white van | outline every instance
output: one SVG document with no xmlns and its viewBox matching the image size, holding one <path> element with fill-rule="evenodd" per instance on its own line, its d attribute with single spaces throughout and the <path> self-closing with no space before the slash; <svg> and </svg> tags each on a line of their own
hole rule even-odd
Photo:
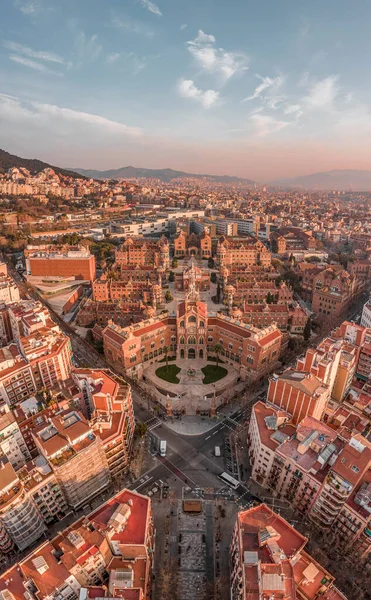
<svg viewBox="0 0 371 600">
<path fill-rule="evenodd" d="M 221 455 L 221 451 L 219 446 L 215 446 L 214 453 L 216 457 L 220 457 Z"/>
</svg>

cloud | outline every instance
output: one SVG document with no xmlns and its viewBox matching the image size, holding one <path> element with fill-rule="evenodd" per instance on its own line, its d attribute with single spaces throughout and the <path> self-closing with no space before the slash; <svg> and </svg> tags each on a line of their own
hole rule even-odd
<svg viewBox="0 0 371 600">
<path fill-rule="evenodd" d="M 113 27 L 127 31 L 150 38 L 153 37 L 154 33 L 146 24 L 139 21 L 134 20 L 124 15 L 119 16 L 117 15 L 113 15 L 111 21 Z"/>
<path fill-rule="evenodd" d="M 178 84 L 178 92 L 181 97 L 191 99 L 197 102 L 203 106 L 203 108 L 208 109 L 212 107 L 216 103 L 219 98 L 219 92 L 211 89 L 204 91 L 196 87 L 196 86 L 192 80 L 181 79 Z"/>
<path fill-rule="evenodd" d="M 17 63 L 30 68 L 36 70 L 40 72 L 47 73 L 59 76 L 63 75 L 50 69 L 43 64 L 30 59 L 26 57 L 10 54 L 9 59 Z"/>
<path fill-rule="evenodd" d="M 207 34 L 201 30 L 199 30 L 197 37 L 193 40 L 187 42 L 187 46 L 190 53 L 203 70 L 213 73 L 219 73 L 225 82 L 237 73 L 247 69 L 247 65 L 248 59 L 246 55 L 242 53 L 228 52 L 221 48 L 215 47 L 216 38 L 213 35 Z"/>
<path fill-rule="evenodd" d="M 101 132 L 106 135 L 110 134 L 130 136 L 136 137 L 141 136 L 142 132 L 139 128 L 128 126 L 120 122 L 113 121 L 102 116 L 88 113 L 44 103 L 32 102 L 23 102 L 18 98 L 9 96 L 5 94 L 0 94 L 0 123 L 11 128 L 16 124 L 22 127 L 28 134 L 33 135 L 35 130 L 42 130 L 46 133 L 58 134 L 62 136 L 69 136 Z"/>
<path fill-rule="evenodd" d="M 114 63 L 120 58 L 121 54 L 117 52 L 116 53 L 112 53 L 108 55 L 107 56 L 106 61 L 109 63 Z"/>
<path fill-rule="evenodd" d="M 181 30 L 185 30 L 187 28 L 187 24 L 182 24 L 179 29 Z"/>
<path fill-rule="evenodd" d="M 287 115 L 292 115 L 297 119 L 299 119 L 303 114 L 303 112 L 300 104 L 292 104 L 287 106 L 284 110 L 284 114 Z"/>
<path fill-rule="evenodd" d="M 256 77 L 262 81 L 255 89 L 252 95 L 251 95 L 240 101 L 243 102 L 250 101 L 261 97 L 264 92 L 270 88 L 274 87 L 276 90 L 282 85 L 283 81 L 283 77 L 279 76 L 275 78 L 263 77 L 257 74 Z"/>
<path fill-rule="evenodd" d="M 142 6 L 150 12 L 156 15 L 161 16 L 162 16 L 162 13 L 159 8 L 155 3 L 150 0 L 140 0 Z"/>
<path fill-rule="evenodd" d="M 4 41 L 3 46 L 13 52 L 24 55 L 32 59 L 36 59 L 41 60 L 47 62 L 51 62 L 59 64 L 65 64 L 65 60 L 60 56 L 56 54 L 51 52 L 39 51 L 34 50 L 28 47 L 18 43 L 10 41 Z"/>
<path fill-rule="evenodd" d="M 39 3 L 30 1 L 25 3 L 20 1 L 21 0 L 16 0 L 15 3 L 16 8 L 18 8 L 23 14 L 28 15 L 32 15 L 41 10 Z"/>
<path fill-rule="evenodd" d="M 250 123 L 254 126 L 256 135 L 259 137 L 267 136 L 268 135 L 277 132 L 286 127 L 290 124 L 289 122 L 276 119 L 268 115 L 260 114 L 254 114 L 249 117 Z"/>
<path fill-rule="evenodd" d="M 339 89 L 337 82 L 337 76 L 332 75 L 321 80 L 316 82 L 310 89 L 308 94 L 305 98 L 305 101 L 308 106 L 312 108 L 319 108 L 323 109 L 331 107 L 338 93 Z"/>
<path fill-rule="evenodd" d="M 77 59 L 77 65 L 81 66 L 86 63 L 90 62 L 91 63 L 97 59 L 101 53 L 103 49 L 101 45 L 98 41 L 98 36 L 95 34 L 90 37 L 86 36 L 84 32 L 80 31 L 77 36 L 75 44 L 75 48 Z"/>
</svg>

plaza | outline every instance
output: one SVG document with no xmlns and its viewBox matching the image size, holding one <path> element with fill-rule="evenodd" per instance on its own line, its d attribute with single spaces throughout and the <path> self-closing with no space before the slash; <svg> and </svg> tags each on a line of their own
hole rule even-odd
<svg viewBox="0 0 371 600">
<path fill-rule="evenodd" d="M 211 364 L 216 365 L 205 360 L 195 359 L 180 359 L 169 363 L 169 367 L 174 364 L 181 370 L 177 375 L 180 383 L 172 383 L 155 375 L 160 365 L 155 363 L 145 368 L 143 375 L 143 383 L 148 391 L 154 392 L 157 400 L 172 414 L 183 413 L 189 415 L 209 412 L 223 404 L 229 396 L 228 391 L 233 390 L 240 380 L 239 371 L 231 365 L 224 363 L 219 366 L 226 370 L 228 374 L 213 383 L 203 384 L 205 376 L 202 369 Z"/>
</svg>

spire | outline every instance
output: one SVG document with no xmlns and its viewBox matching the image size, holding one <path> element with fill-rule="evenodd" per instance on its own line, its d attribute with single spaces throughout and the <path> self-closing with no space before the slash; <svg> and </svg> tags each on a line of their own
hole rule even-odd
<svg viewBox="0 0 371 600">
<path fill-rule="evenodd" d="M 195 265 L 192 258 L 192 264 L 189 270 L 189 279 L 188 292 L 186 296 L 186 299 L 190 301 L 198 301 L 199 299 L 199 293 L 196 287 L 196 272 Z"/>
</svg>

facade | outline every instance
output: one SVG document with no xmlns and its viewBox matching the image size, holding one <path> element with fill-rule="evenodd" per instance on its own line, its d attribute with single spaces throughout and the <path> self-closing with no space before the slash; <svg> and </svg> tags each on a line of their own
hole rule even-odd
<svg viewBox="0 0 371 600">
<path fill-rule="evenodd" d="M 212 255 L 212 240 L 210 235 L 205 231 L 199 235 L 195 233 L 188 234 L 184 231 L 181 231 L 175 239 L 174 242 L 174 257 L 194 256 L 203 259 L 209 259 Z"/>
<path fill-rule="evenodd" d="M 242 266 L 261 266 L 265 268 L 270 267 L 271 263 L 271 254 L 264 244 L 252 237 L 242 238 L 232 238 L 222 236 L 219 241 L 217 248 L 217 263 L 219 268 Z"/>
<path fill-rule="evenodd" d="M 110 472 L 113 478 L 121 476 L 128 468 L 132 451 L 135 423 L 130 386 L 112 373 L 104 371 L 81 369 L 75 369 L 73 377 L 85 398 L 92 429 L 102 442 Z"/>
<path fill-rule="evenodd" d="M 0 274 L 0 303 L 10 304 L 10 303 L 19 301 L 20 298 L 19 289 L 12 278 L 6 274 Z"/>
<path fill-rule="evenodd" d="M 5 455 L 8 459 L 13 468 L 17 471 L 20 468 L 25 465 L 26 461 L 31 460 L 31 455 L 21 432 L 18 424 L 12 412 L 8 409 L 7 411 L 0 415 L 0 448 L 1 454 Z"/>
<path fill-rule="evenodd" d="M 49 246 L 51 245 L 36 246 L 28 245 L 24 252 L 26 263 L 26 271 L 28 276 L 35 277 L 74 277 L 76 279 L 94 282 L 96 270 L 95 263 L 95 257 L 87 250 L 79 246 Z"/>
<path fill-rule="evenodd" d="M 55 474 L 69 506 L 76 510 L 110 485 L 111 481 L 111 476 L 102 440 L 94 432 L 92 428 L 82 414 L 75 410 L 70 409 L 50 418 L 48 423 L 40 426 L 32 432 L 36 446 L 40 454 L 45 457 Z"/>
<path fill-rule="evenodd" d="M 246 510 L 238 513 L 230 549 L 231 571 L 231 600 L 258 600 L 259 598 L 289 600 L 300 598 L 307 600 L 314 600 L 321 597 L 325 600 L 347 600 L 334 586 L 334 577 L 308 554 L 304 550 L 307 539 L 297 531 L 279 515 L 264 504 Z"/>
<path fill-rule="evenodd" d="M 220 344 L 223 361 L 227 362 L 239 370 L 241 378 L 245 380 L 256 380 L 270 372 L 278 362 L 281 349 L 282 335 L 275 324 L 262 329 L 257 329 L 238 320 L 220 313 L 208 314 L 207 305 L 200 301 L 194 275 L 185 301 L 178 304 L 176 317 L 164 313 L 123 329 L 111 322 L 103 331 L 104 350 L 107 362 L 129 377 L 141 379 L 146 366 L 161 359 L 163 355 L 163 347 L 168 346 L 170 354 L 176 355 L 178 359 L 206 358 L 214 354 L 213 347 Z"/>
<path fill-rule="evenodd" d="M 93 513 L 81 518 L 50 541 L 44 542 L 25 558 L 0 576 L 0 597 L 6 600 L 22 600 L 27 597 L 31 600 L 81 600 L 91 598 L 126 598 L 132 600 L 144 600 L 150 597 L 154 551 L 154 527 L 150 499 L 137 493 L 124 489 Z"/>
<path fill-rule="evenodd" d="M 369 302 L 366 302 L 363 308 L 361 319 L 361 323 L 360 321 L 361 326 L 371 328 L 371 300 L 367 301 Z"/>
<path fill-rule="evenodd" d="M 13 549 L 14 543 L 21 551 L 39 539 L 46 529 L 43 519 L 33 499 L 29 494 L 8 460 L 4 457 L 0 457 L 0 547 L 3 552 L 8 552 Z"/>
<path fill-rule="evenodd" d="M 115 263 L 118 268 L 125 267 L 138 267 L 146 268 L 150 267 L 165 270 L 169 268 L 169 246 L 168 241 L 163 235 L 158 241 L 142 238 L 137 238 L 131 237 L 126 240 L 120 248 L 115 252 Z"/>
</svg>

